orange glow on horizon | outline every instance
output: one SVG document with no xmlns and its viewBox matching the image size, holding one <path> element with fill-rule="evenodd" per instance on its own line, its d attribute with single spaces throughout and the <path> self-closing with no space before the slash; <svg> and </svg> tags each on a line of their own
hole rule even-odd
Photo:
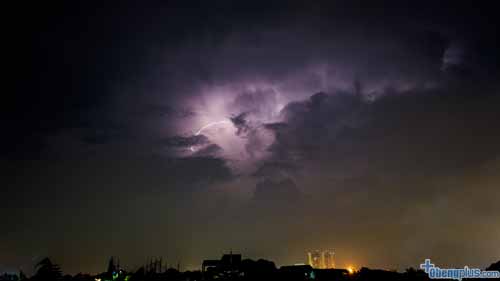
<svg viewBox="0 0 500 281">
<path fill-rule="evenodd" d="M 349 274 L 353 274 L 355 272 L 355 268 L 352 266 L 348 266 L 347 269 L 349 273 Z"/>
</svg>

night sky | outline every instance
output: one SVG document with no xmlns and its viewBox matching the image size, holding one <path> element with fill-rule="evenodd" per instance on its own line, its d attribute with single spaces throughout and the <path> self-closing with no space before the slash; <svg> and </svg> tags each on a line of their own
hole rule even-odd
<svg viewBox="0 0 500 281">
<path fill-rule="evenodd" d="M 38 260 L 48 255 L 68 273 L 105 271 L 108 256 L 119 256 L 122 264 L 133 270 L 152 257 L 162 256 L 171 266 L 180 263 L 182 269 L 199 269 L 202 259 L 218 257 L 231 249 L 246 257 L 271 259 L 279 265 L 305 262 L 307 250 L 334 249 L 338 267 L 350 265 L 403 270 L 428 258 L 447 267 L 477 266 L 483 268 L 500 258 L 500 45 L 498 9 L 487 1 L 412 1 L 114 1 L 37 1 L 4 8 L 10 16 L 4 37 L 4 68 L 8 73 L 2 94 L 0 154 L 1 175 L 0 244 L 0 272 L 22 269 L 29 274 Z"/>
</svg>

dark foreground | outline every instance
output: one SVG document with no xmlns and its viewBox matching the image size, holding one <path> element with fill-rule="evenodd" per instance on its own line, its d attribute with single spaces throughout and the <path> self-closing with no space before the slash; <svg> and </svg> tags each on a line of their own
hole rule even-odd
<svg viewBox="0 0 500 281">
<path fill-rule="evenodd" d="M 351 280 L 355 281 L 382 280 L 396 281 L 415 280 L 430 280 L 425 271 L 409 268 L 404 272 L 400 272 L 365 268 L 352 272 L 345 269 L 314 269 L 308 265 L 283 266 L 278 269 L 273 262 L 261 259 L 257 261 L 246 259 L 237 262 L 223 263 L 223 259 L 219 262 L 208 260 L 203 263 L 202 270 L 182 272 L 173 268 L 163 269 L 155 264 L 151 264 L 141 267 L 135 271 L 128 271 L 115 265 L 111 258 L 107 271 L 96 275 L 84 274 L 80 273 L 73 276 L 63 274 L 59 266 L 47 258 L 37 264 L 35 275 L 28 277 L 21 271 L 17 274 L 6 274 L 0 275 L 0 281 L 184 281 L 207 280 L 237 280 L 241 281 L 274 280 L 309 281 L 315 280 L 320 281 L 344 281 Z M 500 270 L 500 261 L 490 265 L 486 270 Z M 497 279 L 485 279 L 489 280 L 499 280 Z"/>
</svg>

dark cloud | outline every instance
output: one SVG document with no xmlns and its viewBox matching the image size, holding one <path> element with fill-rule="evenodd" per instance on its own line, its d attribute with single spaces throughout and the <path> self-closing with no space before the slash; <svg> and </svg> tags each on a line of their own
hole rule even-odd
<svg viewBox="0 0 500 281">
<path fill-rule="evenodd" d="M 486 242 L 498 237 L 498 188 L 499 147 L 499 82 L 500 64 L 497 9 L 490 3 L 384 1 L 380 3 L 333 1 L 278 1 L 205 1 L 194 5 L 180 1 L 145 3 L 122 1 L 120 5 L 71 2 L 22 5 L 13 9 L 18 18 L 8 54 L 8 71 L 15 76 L 16 91 L 7 91 L 0 120 L 3 130 L 0 153 L 4 202 L 1 217 L 6 223 L 0 234 L 8 249 L 0 252 L 0 263 L 49 252 L 71 272 L 101 270 L 100 261 L 117 251 L 133 263 L 143 262 L 139 256 L 168 255 L 197 265 L 202 258 L 236 245 L 279 263 L 301 262 L 305 249 L 331 247 L 362 265 L 410 267 L 423 257 L 438 256 L 450 264 L 492 263 L 488 258 L 500 254 Z M 211 128 L 205 135 L 195 133 L 206 124 L 230 118 L 232 126 Z M 459 225 L 460 220 L 468 220 L 472 225 Z M 115 234 L 103 237 L 102 232 Z"/>
<path fill-rule="evenodd" d="M 207 137 L 203 135 L 194 135 L 192 136 L 174 136 L 169 138 L 162 141 L 166 146 L 177 147 L 187 147 L 200 145 L 204 145 L 209 143 L 209 141 Z"/>
<path fill-rule="evenodd" d="M 237 130 L 236 134 L 240 136 L 242 135 L 246 135 L 251 128 L 246 118 L 248 116 L 248 112 L 244 112 L 236 116 L 230 118 L 230 119 L 233 124 L 237 129 Z"/>
<path fill-rule="evenodd" d="M 200 181 L 203 183 L 212 183 L 224 180 L 228 180 L 231 179 L 232 175 L 231 171 L 224 160 L 222 159 L 209 156 L 200 156 L 196 157 L 170 159 L 169 166 L 169 173 L 174 177 L 176 181 L 180 179 L 189 182 L 195 182 Z"/>
<path fill-rule="evenodd" d="M 222 148 L 216 144 L 210 144 L 200 149 L 193 154 L 195 157 L 199 157 L 206 156 L 204 157 L 211 156 L 217 156 L 222 150 Z"/>
<path fill-rule="evenodd" d="M 271 88 L 260 88 L 256 89 L 248 89 L 237 95 L 233 102 L 230 105 L 230 109 L 238 113 L 230 118 L 233 125 L 236 129 L 236 135 L 246 140 L 245 147 L 245 151 L 251 159 L 257 158 L 263 154 L 266 146 L 269 144 L 270 138 L 268 132 L 264 129 L 266 121 L 276 118 L 278 111 L 278 105 L 277 92 Z"/>
<path fill-rule="evenodd" d="M 436 90 L 415 89 L 408 92 L 395 92 L 391 90 L 374 101 L 366 101 L 352 93 L 317 94 L 305 101 L 291 103 L 284 108 L 285 124 L 272 124 L 267 127 L 276 134 L 276 142 L 270 147 L 272 154 L 271 160 L 282 164 L 274 165 L 266 163 L 259 167 L 257 174 L 273 178 L 281 178 L 285 175 L 292 175 L 303 189 L 312 197 L 307 200 L 304 220 L 312 216 L 311 225 L 325 225 L 332 222 L 317 232 L 337 229 L 335 240 L 355 240 L 367 247 L 370 242 L 361 235 L 349 238 L 339 238 L 352 232 L 361 233 L 370 229 L 369 224 L 388 229 L 373 232 L 391 239 L 402 251 L 399 256 L 383 255 L 386 260 L 407 260 L 400 255 L 411 253 L 416 256 L 429 252 L 442 258 L 451 247 L 460 247 L 478 259 L 482 259 L 477 249 L 485 247 L 484 238 L 478 237 L 468 240 L 469 246 L 460 246 L 459 237 L 451 243 L 448 232 L 428 234 L 415 230 L 424 227 L 435 227 L 438 219 L 427 221 L 423 218 L 424 213 L 439 214 L 441 227 L 451 227 L 458 211 L 450 205 L 466 204 L 469 209 L 459 213 L 463 217 L 476 218 L 474 225 L 481 228 L 489 224 L 488 211 L 483 212 L 484 217 L 478 218 L 476 211 L 484 207 L 495 208 L 492 202 L 478 203 L 449 194 L 481 194 L 488 197 L 497 195 L 491 184 L 499 180 L 474 175 L 498 164 L 500 135 L 492 126 L 500 121 L 500 114 L 494 105 L 500 101 L 499 90 L 478 93 L 448 85 Z M 427 246 L 419 245 L 418 239 L 437 242 Z M 317 235 L 316 240 L 328 243 L 329 239 Z M 351 221 L 364 222 L 359 227 Z M 291 173 L 290 166 L 298 168 Z M 349 220 L 344 221 L 343 216 L 348 216 Z"/>
<path fill-rule="evenodd" d="M 95 130 L 91 132 L 85 133 L 83 137 L 82 138 L 83 141 L 89 144 L 104 144 L 109 143 L 113 141 L 115 141 L 121 137 L 119 131 L 117 130 L 113 130 L 110 128 L 102 130 Z"/>
<path fill-rule="evenodd" d="M 254 176 L 260 179 L 275 179 L 273 180 L 287 178 L 297 173 L 298 167 L 293 163 L 286 161 L 267 161 L 261 164 L 253 175 Z"/>
<path fill-rule="evenodd" d="M 274 89 L 270 88 L 258 88 L 260 89 L 248 90 L 244 91 L 235 98 L 231 107 L 233 109 L 237 112 L 245 113 L 246 115 L 250 114 L 255 115 L 260 119 L 271 119 L 276 109 L 278 102 L 277 97 L 277 93 Z"/>
<path fill-rule="evenodd" d="M 277 153 L 277 157 L 305 161 L 309 159 L 317 159 L 326 160 L 329 156 L 333 161 L 345 158 L 350 159 L 360 158 L 383 159 L 384 167 L 388 165 L 399 170 L 406 168 L 410 170 L 442 170 L 461 167 L 465 165 L 478 165 L 487 160 L 496 156 L 499 152 L 494 145 L 500 136 L 486 124 L 499 121 L 499 114 L 489 104 L 499 98 L 496 94 L 477 97 L 470 94 L 451 92 L 447 90 L 433 92 L 419 91 L 412 93 L 401 93 L 384 96 L 374 102 L 364 102 L 354 95 L 337 94 L 331 95 L 319 94 L 312 96 L 309 101 L 287 105 L 283 111 L 287 121 L 286 129 L 277 131 L 276 140 L 271 149 Z M 466 103 L 468 109 L 463 108 Z"/>
<path fill-rule="evenodd" d="M 254 192 L 253 200 L 275 204 L 284 204 L 295 205 L 299 199 L 300 200 L 302 196 L 301 192 L 296 185 L 291 179 L 284 179 L 276 182 L 269 180 L 265 180 L 261 182 L 257 183 L 256 188 Z"/>
<path fill-rule="evenodd" d="M 180 118 L 187 118 L 196 114 L 190 108 L 174 108 L 171 106 L 154 104 L 150 105 L 145 104 L 145 105 L 137 110 L 136 114 L 142 117 L 145 116 L 158 116 L 175 119 Z"/>
</svg>

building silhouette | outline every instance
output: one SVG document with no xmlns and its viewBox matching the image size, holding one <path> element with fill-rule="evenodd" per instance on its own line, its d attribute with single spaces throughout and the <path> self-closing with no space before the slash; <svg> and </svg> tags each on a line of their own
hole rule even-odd
<svg viewBox="0 0 500 281">
<path fill-rule="evenodd" d="M 241 267 L 241 254 L 234 254 L 231 252 L 228 254 L 224 254 L 220 260 L 204 260 L 202 264 L 202 272 L 203 276 L 207 279 L 214 278 L 230 278 L 239 275 Z"/>
</svg>

